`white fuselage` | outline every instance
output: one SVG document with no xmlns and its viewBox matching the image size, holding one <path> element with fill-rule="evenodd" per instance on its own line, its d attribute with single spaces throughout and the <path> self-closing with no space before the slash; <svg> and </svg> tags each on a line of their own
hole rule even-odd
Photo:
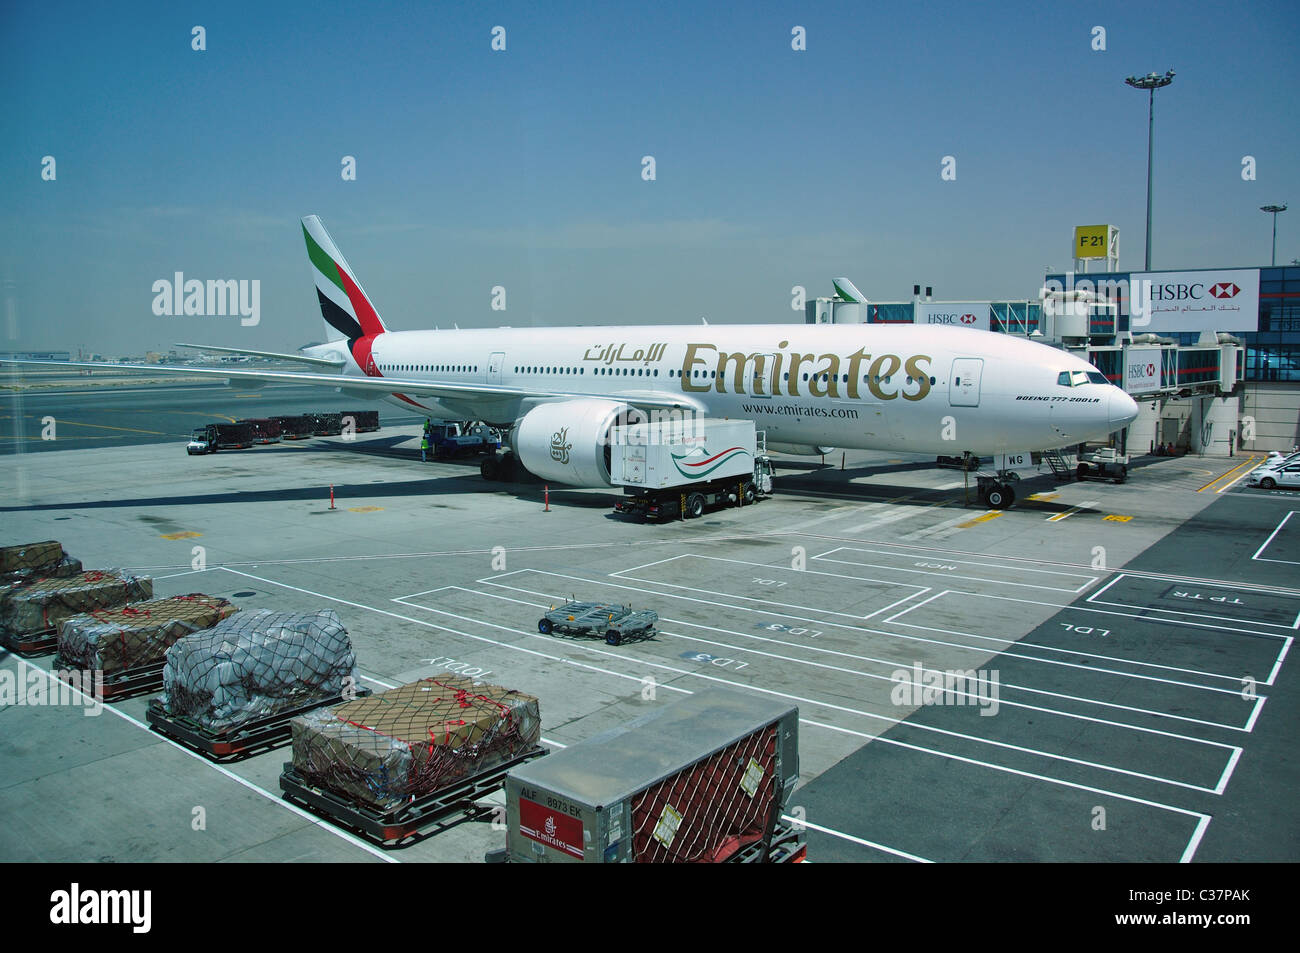
<svg viewBox="0 0 1300 953">
<path fill-rule="evenodd" d="M 369 365 L 363 372 L 342 342 L 329 346 L 348 359 L 345 375 L 522 388 L 554 396 L 439 398 L 394 396 L 397 405 L 446 419 L 481 419 L 499 425 L 511 424 L 541 400 L 583 396 L 616 400 L 647 396 L 680 398 L 682 405 L 713 417 L 753 419 L 771 443 L 948 454 L 1047 449 L 1105 437 L 1128 424 L 1137 413 L 1133 401 L 1086 362 L 1062 350 L 1001 334 L 960 328 L 866 325 L 762 325 L 602 327 L 388 332 L 373 337 Z"/>
</svg>

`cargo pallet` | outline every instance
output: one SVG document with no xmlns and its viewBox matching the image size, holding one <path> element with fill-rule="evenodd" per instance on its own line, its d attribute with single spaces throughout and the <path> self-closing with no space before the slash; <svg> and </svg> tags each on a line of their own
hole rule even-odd
<svg viewBox="0 0 1300 953">
<path fill-rule="evenodd" d="M 213 760 L 241 760 L 263 750 L 268 750 L 289 739 L 291 733 L 290 720 L 319 708 L 341 703 L 346 700 L 339 694 L 245 723 L 225 732 L 214 732 L 184 715 L 167 715 L 160 699 L 153 699 L 146 712 L 146 719 L 153 730 Z M 347 701 L 371 695 L 370 689 L 357 689 Z"/>
<path fill-rule="evenodd" d="M 0 640 L 6 648 L 15 654 L 25 658 L 32 658 L 48 655 L 57 650 L 57 629 L 52 628 L 33 633 L 16 634 L 7 632 L 0 636 Z"/>
<path fill-rule="evenodd" d="M 337 825 L 363 835 L 384 846 L 397 847 L 404 840 L 435 824 L 459 816 L 468 819 L 487 813 L 491 808 L 476 806 L 474 802 L 501 789 L 506 775 L 514 767 L 548 752 L 542 745 L 533 745 L 512 758 L 487 770 L 388 811 L 358 804 L 352 800 L 308 782 L 295 772 L 292 762 L 285 763 L 279 783 L 285 800 L 299 803 Z"/>
<path fill-rule="evenodd" d="M 163 674 L 165 659 L 157 662 L 118 671 L 111 674 L 102 674 L 102 685 L 98 686 L 100 700 L 118 700 L 159 690 L 163 687 Z M 69 664 L 57 653 L 52 663 L 52 673 L 73 687 L 83 687 L 87 678 L 94 678 L 96 671 Z"/>
</svg>

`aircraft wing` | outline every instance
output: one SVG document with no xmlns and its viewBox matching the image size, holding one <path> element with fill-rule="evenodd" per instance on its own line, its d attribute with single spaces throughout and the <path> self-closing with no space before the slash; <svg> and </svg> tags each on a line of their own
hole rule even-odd
<svg viewBox="0 0 1300 953">
<path fill-rule="evenodd" d="M 310 357 L 305 355 L 243 349 L 219 346 L 182 343 L 176 343 L 177 347 L 213 352 L 269 358 L 290 362 L 294 362 L 312 366 L 340 368 L 346 363 L 341 359 L 331 359 Z"/>
<path fill-rule="evenodd" d="M 640 408 L 659 409 L 691 408 L 698 410 L 704 409 L 697 402 L 685 396 L 648 391 L 631 391 L 620 394 L 597 395 L 497 385 L 431 381 L 384 377 L 345 376 L 341 374 L 288 371 L 266 371 L 227 367 L 179 367 L 163 365 L 109 364 L 94 362 L 67 362 L 0 359 L 0 363 L 8 365 L 110 370 L 124 370 L 271 383 L 290 383 L 342 388 L 354 393 L 365 392 L 377 398 L 393 395 L 421 396 L 459 401 L 535 398 L 544 400 L 575 399 L 606 399 L 624 402 Z"/>
</svg>

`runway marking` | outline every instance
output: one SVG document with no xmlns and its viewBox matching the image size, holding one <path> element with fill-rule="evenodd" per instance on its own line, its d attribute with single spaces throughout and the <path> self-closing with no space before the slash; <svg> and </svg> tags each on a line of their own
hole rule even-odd
<svg viewBox="0 0 1300 953">
<path fill-rule="evenodd" d="M 1300 565 L 1298 561 L 1266 558 L 1261 556 L 1277 535 L 1295 513 L 1300 511 L 1289 511 L 1283 518 L 1272 532 L 1251 558 L 1257 561 L 1265 561 L 1285 564 Z"/>
<path fill-rule="evenodd" d="M 363 513 L 382 511 L 385 507 L 375 506 L 361 506 L 357 507 L 352 507 L 348 508 L 348 512 Z"/>
<path fill-rule="evenodd" d="M 1029 655 L 1023 655 L 1007 647 L 1014 645 L 1023 648 L 1029 648 L 1146 667 L 1228 680 L 1235 685 L 1240 685 L 1240 674 L 1227 675 L 1116 657 L 1112 656 L 1032 643 L 1020 643 L 1013 639 L 988 636 L 899 622 L 897 625 L 943 632 L 998 644 L 998 654 L 1029 661 L 1080 669 L 1091 673 L 1096 672 L 1170 684 L 1181 687 L 1202 688 L 1234 695 L 1239 693 L 1238 689 L 1227 690 L 1204 686 L 1194 683 L 1109 669 Z M 991 650 L 985 647 L 976 646 L 858 626 L 817 618 L 804 619 L 800 617 L 784 616 L 811 622 L 831 628 L 837 628 L 852 632 L 879 635 L 893 639 L 949 647 L 986 654 Z M 643 594 L 647 591 L 641 587 L 625 586 L 598 580 L 594 581 L 580 577 L 545 571 L 529 569 L 504 574 L 501 578 L 519 572 L 531 572 L 557 576 L 579 582 L 632 590 Z M 699 599 L 674 593 L 652 592 L 653 595 L 712 606 L 718 606 L 716 600 Z M 951 589 L 931 596 L 915 606 L 903 610 L 884 622 L 888 624 L 896 618 L 944 595 L 951 594 Z M 742 612 L 771 615 L 780 613 L 765 613 L 761 610 L 743 606 L 727 605 L 726 608 Z M 1159 713 L 1164 717 L 1176 719 L 1195 721 L 1187 716 Z M 404 597 L 400 601 L 446 588 L 434 589 Z M 502 588 L 517 588 L 492 583 L 490 579 L 484 581 Z M 1223 726 L 1233 730 L 1242 730 L 1230 725 Z M 1169 624 L 1178 624 L 1178 620 L 1169 620 Z M 849 657 L 858 657 L 845 653 Z"/>
<path fill-rule="evenodd" d="M 958 524 L 958 528 L 970 528 L 982 523 L 990 521 L 1003 515 L 1003 511 L 991 511 L 982 515 Z"/>
<path fill-rule="evenodd" d="M 1226 749 L 1230 751 L 1237 750 L 1236 746 L 1166 731 L 1055 709 L 1002 699 L 1000 703 L 1012 707 L 1020 708 L 1118 727 Z M 1002 686 L 1030 693 L 1123 710 L 1156 717 L 1169 718 L 1233 730 L 1242 730 L 1236 726 L 1178 715 L 1079 696 L 1070 695 L 1003 681 Z M 776 659 L 878 680 L 893 681 L 892 677 L 849 669 L 810 660 L 785 656 L 736 645 L 661 630 L 662 634 L 690 641 L 716 645 L 734 651 L 744 652 Z M 695 623 L 664 619 L 673 624 L 683 624 L 696 628 L 707 629 L 754 640 L 795 648 L 817 651 L 881 665 L 896 670 L 906 663 L 899 661 L 822 649 L 818 647 L 785 642 L 776 639 L 728 630 Z M 509 586 L 486 579 L 478 581 L 505 589 L 545 598 L 546 594 L 516 586 Z M 1174 682 L 1162 679 L 1146 679 L 1214 692 L 1220 692 L 1236 696 L 1238 691 Z M 1036 749 L 1020 749 L 1042 754 L 1048 757 L 1061 757 L 1067 760 L 1075 760 Z M 454 586 L 444 588 L 456 589 L 474 594 L 498 598 L 489 593 L 480 593 Z M 945 730 L 918 725 L 910 725 L 917 728 L 951 734 Z M 413 607 L 442 612 L 415 603 L 403 602 Z M 1081 762 L 1107 770 L 1112 770 L 1108 767 L 1090 762 Z M 540 609 L 546 603 L 522 603 Z M 545 575 L 550 573 L 534 570 L 520 570 L 516 572 L 532 572 Z M 1190 785 L 1210 793 L 1219 793 L 1208 788 Z M 972 736 L 956 734 L 960 737 L 983 741 Z M 1002 742 L 986 741 L 990 744 L 1004 746 Z M 1169 779 L 1170 784 L 1183 784 Z M 521 600 L 506 599 L 515 603 Z M 1113 770 L 1122 771 L 1127 769 L 1115 768 Z M 933 670 L 922 668 L 926 673 Z M 1115 673 L 1124 676 L 1128 673 Z M 1144 678 L 1134 675 L 1129 677 Z M 970 694 L 959 692 L 955 694 Z"/>
<path fill-rule="evenodd" d="M 911 750 L 1073 789 L 1082 790 L 1153 807 L 1186 816 L 1210 819 L 1203 813 L 1134 796 L 966 757 L 847 728 L 831 727 L 832 730 Z M 481 636 L 474 635 L 396 613 L 234 570 L 227 570 L 236 574 L 292 590 L 363 609 L 465 637 L 540 656 L 545 654 Z M 743 689 L 869 717 L 869 713 L 760 686 L 738 682 L 702 672 L 684 669 L 661 663 L 642 660 L 650 667 Z M 564 657 L 558 657 L 560 661 L 580 667 L 601 671 L 595 667 Z M 601 673 L 640 682 L 640 678 L 606 670 Z M 477 624 L 497 628 L 508 628 L 480 620 L 466 619 Z M 799 722 L 821 727 L 830 727 L 820 723 L 801 718 Z M 664 684 L 663 688 L 693 694 L 687 690 Z M 547 638 L 535 633 L 521 633 L 517 630 L 508 630 L 535 638 Z M 425 607 L 429 611 L 454 617 L 459 616 Z M 596 649 L 588 649 L 596 654 L 607 655 L 615 654 Z M 1184 850 L 1183 861 L 1189 860 L 1193 851 Z"/>
<path fill-rule="evenodd" d="M 189 538 L 197 538 L 202 536 L 202 534 L 194 531 L 184 531 L 165 534 L 160 534 L 160 538 L 171 540 L 177 540 Z"/>
<path fill-rule="evenodd" d="M 1229 471 L 1217 477 L 1199 488 L 1196 492 L 1202 492 L 1212 487 L 1231 476 L 1249 468 L 1253 469 L 1253 465 L 1264 458 L 1260 456 L 1252 455 L 1248 460 Z M 1229 488 L 1246 475 L 1247 471 L 1241 472 L 1239 476 L 1223 487 L 1213 492 L 1220 493 Z"/>
<path fill-rule="evenodd" d="M 55 425 L 66 426 L 85 427 L 90 428 L 151 435 L 174 436 L 174 434 L 149 430 L 92 424 L 69 420 L 61 420 L 56 418 Z M 26 415 L 34 417 L 36 415 Z"/>
<path fill-rule="evenodd" d="M 1100 793 L 1196 817 L 1206 816 L 1198 812 L 1097 788 L 989 762 L 928 748 L 878 735 L 838 726 L 834 726 L 801 717 L 800 722 L 842 733 L 852 734 L 873 741 L 897 746 L 919 752 L 934 755 L 1069 787 Z M 638 660 L 642 664 L 652 668 L 662 669 L 742 689 L 746 689 L 871 719 L 875 719 L 901 725 L 903 720 L 875 714 L 750 683 L 738 682 L 702 672 L 678 668 L 661 662 L 643 658 Z M 1150 776 L 1113 766 L 1097 765 L 1064 756 L 980 738 L 933 727 L 910 724 L 906 727 L 917 727 L 974 741 L 1012 749 L 1049 758 L 1078 763 L 1124 774 L 1132 774 L 1177 786 L 1190 787 L 1208 793 L 1217 793 L 1213 790 L 1184 782 Z M 472 619 L 454 613 L 403 602 L 413 608 L 422 608 L 427 611 L 473 622 L 482 625 L 537 637 L 542 637 L 495 623 Z M 1207 743 L 1231 749 L 1235 747 L 1220 743 Z M 449 588 L 475 593 L 457 585 Z M 1157 734 L 1171 734 L 1151 729 L 1144 729 Z M 600 654 L 613 654 L 600 650 L 593 650 Z M 514 587 L 500 586 L 509 589 Z"/>
<path fill-rule="evenodd" d="M 59 692 L 70 690 L 85 699 L 100 702 L 103 708 L 148 733 L 153 740 L 169 745 L 232 780 L 329 833 L 388 863 L 400 863 L 398 859 L 309 813 L 226 768 L 152 730 L 148 726 L 115 707 L 92 697 L 74 686 L 60 681 L 51 673 L 18 657 L 19 663 L 43 674 Z"/>
<path fill-rule="evenodd" d="M 1178 610 L 1150 604 L 1141 605 L 1130 602 L 1109 602 L 1098 598 L 1111 587 L 1126 577 L 1126 573 L 1120 573 L 1087 598 L 1086 602 L 1144 611 L 1187 616 L 1278 628 L 1300 629 L 1300 611 L 1293 622 L 1271 622 L 1255 618 L 1223 615 L 1187 610 Z M 1255 593 L 1269 596 L 1286 597 L 1282 594 L 1262 591 L 1247 584 L 1229 583 L 1220 583 L 1215 585 L 1205 587 L 1237 592 L 1243 594 Z"/>
<path fill-rule="evenodd" d="M 702 559 L 742 565 L 756 572 L 793 572 L 800 576 L 820 576 L 864 582 L 876 583 L 888 587 L 905 587 L 922 592 L 929 591 L 929 587 L 829 572 L 810 570 L 795 570 L 785 566 L 775 566 L 694 553 L 685 553 L 658 561 L 664 563 L 680 559 Z M 708 594 L 804 611 L 816 611 L 861 621 L 869 616 L 826 609 L 816 609 L 806 606 L 782 603 L 759 597 L 747 596 L 730 592 L 701 589 L 655 580 L 647 580 L 625 575 L 629 570 L 620 570 L 610 574 L 614 577 L 673 588 L 679 588 Z M 904 599 L 878 610 L 874 614 L 901 603 Z"/>
<path fill-rule="evenodd" d="M 1062 576 L 1073 575 L 1077 578 L 1087 578 L 1083 585 L 1073 588 L 1065 588 L 981 577 L 960 575 L 950 572 L 919 568 L 911 568 L 829 558 L 838 552 L 864 552 L 915 560 L 916 556 L 880 550 L 863 549 L 851 547 L 842 547 L 814 556 L 813 559 L 832 563 L 883 569 L 889 571 L 940 576 L 951 579 L 962 579 L 996 585 L 1006 585 L 1033 588 L 1038 588 L 1067 593 L 1078 594 L 1099 580 L 1096 576 L 1085 577 L 1081 574 L 1041 569 L 1029 569 L 1022 567 L 1014 567 L 993 563 L 982 563 L 969 560 L 950 560 L 954 563 L 1018 572 L 1032 572 Z"/>
<path fill-rule="evenodd" d="M 798 825 L 886 853 L 919 863 L 930 864 L 934 862 L 917 855 L 875 843 L 859 837 L 838 831 L 816 824 L 805 819 L 782 815 L 783 819 Z"/>
</svg>

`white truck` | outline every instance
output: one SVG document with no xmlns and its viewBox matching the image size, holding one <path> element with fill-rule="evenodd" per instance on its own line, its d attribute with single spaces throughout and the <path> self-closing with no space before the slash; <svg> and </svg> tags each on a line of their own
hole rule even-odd
<svg viewBox="0 0 1300 953">
<path fill-rule="evenodd" d="M 660 519 L 699 518 L 708 506 L 720 504 L 747 505 L 772 494 L 772 463 L 766 455 L 765 435 L 756 431 L 754 422 L 711 418 L 684 418 L 616 427 L 611 430 L 610 474 L 613 485 L 623 487 L 626 497 L 615 506 L 615 512 Z"/>
</svg>

